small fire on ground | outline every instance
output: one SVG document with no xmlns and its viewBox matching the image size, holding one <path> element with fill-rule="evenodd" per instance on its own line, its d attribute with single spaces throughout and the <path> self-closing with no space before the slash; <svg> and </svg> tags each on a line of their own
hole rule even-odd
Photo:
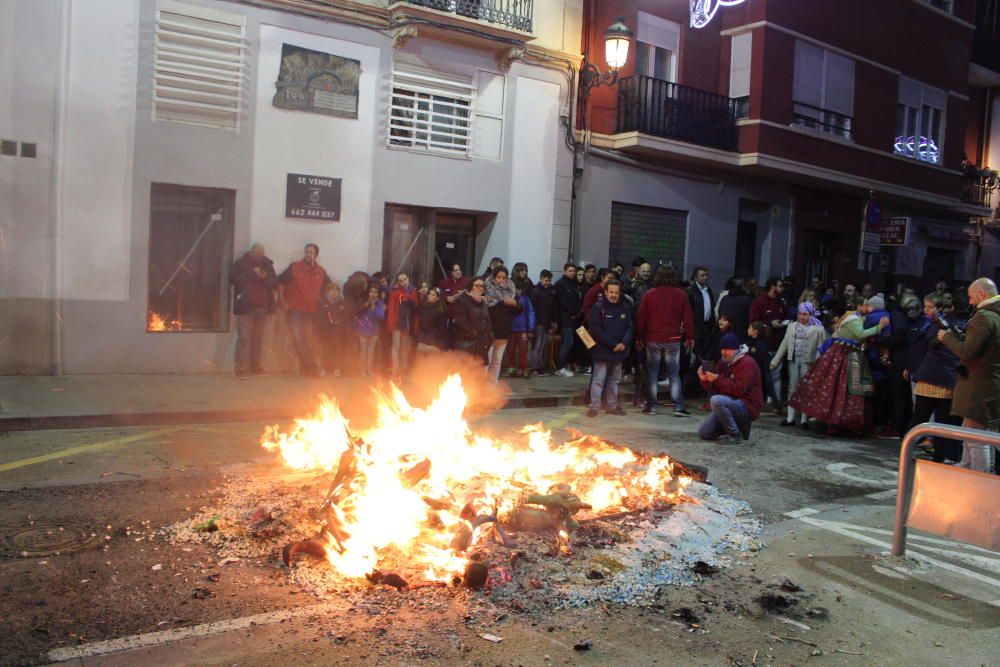
<svg viewBox="0 0 1000 667">
<path fill-rule="evenodd" d="M 183 327 L 182 322 L 165 317 L 154 311 L 150 310 L 147 314 L 147 332 L 174 331 L 180 331 Z"/>
<path fill-rule="evenodd" d="M 315 418 L 298 420 L 289 433 L 270 426 L 261 441 L 266 449 L 279 452 L 287 465 L 296 470 L 326 473 L 333 477 L 325 498 L 318 498 L 320 527 L 316 538 L 288 544 L 283 551 L 287 564 L 300 552 L 325 558 L 336 571 L 349 578 L 373 577 L 390 551 L 393 563 L 405 562 L 428 582 L 443 581 L 468 573 L 471 553 L 488 542 L 514 548 L 520 532 L 551 533 L 553 553 L 572 554 L 571 535 L 582 522 L 665 508 L 685 500 L 684 490 L 691 482 L 668 457 L 639 454 L 586 434 L 558 444 L 541 424 L 521 428 L 518 443 L 473 433 L 463 415 L 468 400 L 459 375 L 451 375 L 443 384 L 436 399 L 425 409 L 413 407 L 396 387 L 379 399 L 375 426 L 355 434 L 335 403 L 325 399 Z"/>
</svg>

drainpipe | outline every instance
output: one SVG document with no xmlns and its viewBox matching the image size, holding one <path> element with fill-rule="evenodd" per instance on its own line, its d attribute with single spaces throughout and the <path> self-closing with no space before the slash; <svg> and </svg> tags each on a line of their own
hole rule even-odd
<svg viewBox="0 0 1000 667">
<path fill-rule="evenodd" d="M 63 217 L 63 168 L 69 73 L 70 20 L 71 16 L 70 0 L 64 0 L 58 4 L 58 25 L 53 94 L 53 118 L 51 160 L 50 219 L 51 252 L 50 285 L 52 307 L 51 374 L 55 377 L 61 377 L 63 368 L 62 339 L 63 330 L 61 288 L 61 241 Z"/>
</svg>

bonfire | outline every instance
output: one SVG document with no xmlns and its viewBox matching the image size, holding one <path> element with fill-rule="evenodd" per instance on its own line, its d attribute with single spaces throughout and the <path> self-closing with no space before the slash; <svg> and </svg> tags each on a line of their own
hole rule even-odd
<svg viewBox="0 0 1000 667">
<path fill-rule="evenodd" d="M 330 476 L 326 497 L 317 498 L 317 537 L 286 545 L 284 561 L 290 565 L 301 552 L 325 559 L 343 577 L 376 580 L 387 577 L 380 569 L 390 552 L 394 563 L 405 562 L 428 582 L 441 582 L 476 576 L 476 551 L 485 545 L 515 548 L 518 533 L 549 536 L 553 555 L 572 555 L 570 534 L 582 523 L 663 509 L 685 500 L 685 489 L 692 481 L 681 466 L 664 455 L 640 454 L 593 436 L 575 433 L 569 441 L 557 442 L 541 424 L 524 426 L 512 441 L 475 433 L 463 417 L 468 399 L 459 374 L 449 376 L 427 408 L 413 407 L 399 389 L 392 385 L 388 394 L 379 394 L 374 426 L 355 432 L 334 401 L 325 399 L 313 418 L 297 420 L 288 432 L 269 426 L 260 443 L 270 451 L 279 452 L 285 464 L 294 470 Z"/>
</svg>

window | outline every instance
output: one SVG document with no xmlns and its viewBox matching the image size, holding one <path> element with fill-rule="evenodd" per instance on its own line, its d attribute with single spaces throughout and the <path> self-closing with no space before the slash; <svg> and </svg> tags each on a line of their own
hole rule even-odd
<svg viewBox="0 0 1000 667">
<path fill-rule="evenodd" d="M 953 12 L 953 0 L 923 0 L 925 3 L 930 5 L 930 6 L 950 14 Z"/>
<path fill-rule="evenodd" d="M 895 154 L 935 164 L 940 163 L 945 124 L 944 113 L 947 97 L 944 91 L 928 87 L 912 79 L 900 77 L 899 86 L 899 101 L 897 107 L 896 136 L 893 149 Z"/>
<path fill-rule="evenodd" d="M 235 191 L 153 183 L 151 191 L 147 319 L 147 332 L 195 332 L 224 331 L 228 330 L 229 296 L 228 274 L 232 258 L 233 222 Z"/>
<path fill-rule="evenodd" d="M 731 67 L 729 96 L 736 102 L 736 117 L 741 118 L 749 117 L 749 106 L 751 61 L 752 33 L 748 32 L 732 36 L 731 49 Z"/>
<path fill-rule="evenodd" d="M 244 17 L 238 14 L 165 0 L 160 0 L 156 18 L 153 94 L 153 119 L 219 129 L 238 130 L 241 108 L 244 49 Z"/>
<path fill-rule="evenodd" d="M 440 73 L 399 67 L 398 63 L 393 73 L 392 90 L 388 128 L 388 145 L 461 156 L 468 156 L 471 143 L 473 98 L 475 90 L 471 78 L 450 77 Z"/>
<path fill-rule="evenodd" d="M 677 65 L 677 56 L 680 40 L 680 25 L 645 12 L 639 11 L 638 17 L 635 70 L 636 74 L 643 75 L 666 81 L 676 81 Z"/>
<path fill-rule="evenodd" d="M 847 138 L 851 137 L 853 107 L 854 77 L 854 61 L 802 40 L 796 40 L 793 93 L 793 124 L 803 127 Z"/>
</svg>

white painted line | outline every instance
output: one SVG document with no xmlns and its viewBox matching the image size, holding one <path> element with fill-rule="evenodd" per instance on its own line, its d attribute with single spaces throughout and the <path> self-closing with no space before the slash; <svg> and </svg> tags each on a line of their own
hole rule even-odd
<svg viewBox="0 0 1000 667">
<path fill-rule="evenodd" d="M 883 549 L 887 552 L 892 548 L 890 544 L 853 531 L 854 526 L 807 517 L 802 517 L 798 519 L 804 523 L 836 533 Z M 1000 579 L 996 579 L 920 553 L 912 550 L 912 544 L 907 553 L 911 557 L 942 569 L 995 587 L 1000 589 Z"/>
<path fill-rule="evenodd" d="M 85 644 L 80 646 L 57 648 L 50 651 L 47 656 L 51 662 L 60 662 L 75 659 L 82 659 L 119 652 L 152 647 L 188 639 L 205 637 L 248 628 L 252 626 L 272 624 L 295 618 L 317 614 L 343 607 L 343 604 L 326 602 L 306 607 L 288 610 L 281 610 L 187 627 L 136 635 L 110 640 Z"/>
<path fill-rule="evenodd" d="M 897 488 L 893 488 L 887 490 L 864 495 L 865 497 L 878 500 L 894 498 L 897 493 Z"/>
<path fill-rule="evenodd" d="M 908 543 L 919 542 L 947 547 L 956 554 L 961 554 L 960 549 L 977 552 L 982 554 L 988 559 L 1000 562 L 1000 553 L 978 546 L 950 540 L 934 538 L 912 533 L 912 530 L 907 537 Z M 893 531 L 879 528 L 848 524 L 842 524 L 860 531 L 891 536 Z M 918 545 L 914 545 L 923 548 L 931 548 Z"/>
<path fill-rule="evenodd" d="M 834 475 L 843 477 L 859 484 L 881 487 L 890 486 L 897 486 L 896 480 L 880 479 L 882 480 L 863 477 L 844 472 L 849 469 L 858 468 L 856 464 L 840 462 L 842 463 L 833 463 L 826 466 L 827 471 Z M 899 474 L 893 473 L 894 478 Z"/>
<path fill-rule="evenodd" d="M 807 507 L 802 509 L 786 512 L 785 511 L 784 515 L 791 518 L 799 518 L 805 516 L 821 513 L 816 509 Z"/>
</svg>

